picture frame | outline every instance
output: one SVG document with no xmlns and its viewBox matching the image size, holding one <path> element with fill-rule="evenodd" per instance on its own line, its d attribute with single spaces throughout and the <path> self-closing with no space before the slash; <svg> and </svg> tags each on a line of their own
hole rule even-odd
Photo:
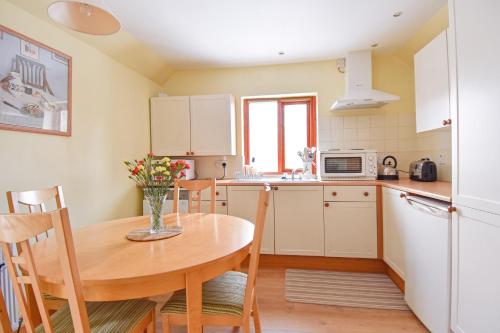
<svg viewBox="0 0 500 333">
<path fill-rule="evenodd" d="M 64 53 L 1 25 L 0 27 L 0 130 L 9 130 L 65 136 L 71 136 L 72 126 L 72 57 Z"/>
</svg>

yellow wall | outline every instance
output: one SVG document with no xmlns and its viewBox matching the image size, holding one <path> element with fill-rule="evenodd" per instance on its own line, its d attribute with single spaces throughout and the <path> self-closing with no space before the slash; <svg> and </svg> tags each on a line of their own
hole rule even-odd
<svg viewBox="0 0 500 333">
<path fill-rule="evenodd" d="M 400 160 L 400 167 L 406 171 L 411 161 L 424 156 L 436 159 L 436 154 L 444 149 L 448 158 L 447 165 L 440 167 L 440 178 L 446 180 L 450 178 L 451 171 L 448 140 L 449 134 L 439 134 L 423 140 L 416 135 L 415 124 L 414 78 L 412 58 L 408 56 L 409 49 L 413 54 L 447 26 L 446 6 L 436 14 L 406 43 L 402 49 L 392 54 L 377 54 L 373 56 L 373 88 L 401 96 L 401 100 L 379 109 L 370 109 L 337 113 L 330 111 L 331 104 L 345 93 L 344 75 L 337 72 L 335 60 L 317 62 L 253 67 L 188 70 L 176 71 L 164 84 L 165 91 L 170 95 L 186 95 L 230 93 L 236 97 L 237 110 L 241 110 L 240 98 L 246 96 L 285 94 L 313 92 L 318 93 L 318 128 L 320 149 L 361 147 L 377 149 L 382 155 L 393 154 Z M 241 130 L 237 132 L 238 154 L 242 154 Z M 241 111 L 237 114 L 237 128 L 241 129 Z M 445 140 L 443 144 L 435 140 Z M 235 158 L 234 163 L 240 162 Z"/>
<path fill-rule="evenodd" d="M 73 60 L 73 134 L 71 138 L 0 130 L 0 190 L 2 197 L 7 190 L 23 190 L 48 187 L 59 184 L 63 186 L 65 197 L 73 224 L 82 225 L 118 217 L 135 215 L 140 212 L 140 193 L 127 177 L 122 160 L 143 156 L 149 149 L 149 98 L 157 93 L 161 87 L 65 32 L 5 1 L 0 0 L 0 23 L 12 29 L 72 56 Z M 0 212 L 7 211 L 5 196 L 0 201 Z"/>
</svg>

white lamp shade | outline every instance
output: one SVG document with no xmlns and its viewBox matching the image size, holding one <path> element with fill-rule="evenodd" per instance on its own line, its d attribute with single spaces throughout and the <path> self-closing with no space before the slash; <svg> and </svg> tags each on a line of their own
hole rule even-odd
<svg viewBox="0 0 500 333">
<path fill-rule="evenodd" d="M 103 1 L 95 0 L 84 0 L 80 1 L 70 0 L 65 0 L 52 3 L 48 8 L 48 15 L 55 21 L 73 30 L 84 33 L 95 35 L 108 35 L 113 34 L 119 31 L 121 26 L 119 21 L 108 9 Z"/>
</svg>

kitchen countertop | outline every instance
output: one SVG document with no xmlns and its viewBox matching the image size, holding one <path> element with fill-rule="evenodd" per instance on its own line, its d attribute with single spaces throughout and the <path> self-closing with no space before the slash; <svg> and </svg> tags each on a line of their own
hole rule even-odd
<svg viewBox="0 0 500 333">
<path fill-rule="evenodd" d="M 289 180 L 265 179 L 261 180 L 240 180 L 232 179 L 218 180 L 216 184 L 223 186 L 253 186 L 260 185 L 264 183 L 268 183 L 275 186 L 360 186 L 374 186 L 378 185 L 403 191 L 431 198 L 448 202 L 451 202 L 451 182 L 440 181 L 430 182 L 420 182 L 411 180 L 407 178 L 403 178 L 395 181 L 379 180 L 364 180 L 358 181 L 348 180 L 344 181 L 340 180 L 333 181 L 327 180 L 297 180 L 293 181 Z"/>
</svg>

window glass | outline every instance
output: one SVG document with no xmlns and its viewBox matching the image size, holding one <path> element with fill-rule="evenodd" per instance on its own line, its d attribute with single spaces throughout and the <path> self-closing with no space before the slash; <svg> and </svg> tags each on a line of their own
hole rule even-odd
<svg viewBox="0 0 500 333">
<path fill-rule="evenodd" d="M 256 169 L 262 172 L 274 172 L 278 171 L 278 116 L 277 112 L 278 108 L 278 101 L 264 101 L 262 102 L 253 102 L 249 104 L 248 116 L 249 122 L 249 145 L 250 159 L 249 163 L 253 162 Z"/>
<path fill-rule="evenodd" d="M 284 138 L 285 160 L 285 169 L 289 170 L 303 168 L 303 162 L 297 154 L 298 151 L 303 151 L 304 148 L 308 146 L 307 120 L 308 114 L 307 104 L 284 104 Z"/>
</svg>

